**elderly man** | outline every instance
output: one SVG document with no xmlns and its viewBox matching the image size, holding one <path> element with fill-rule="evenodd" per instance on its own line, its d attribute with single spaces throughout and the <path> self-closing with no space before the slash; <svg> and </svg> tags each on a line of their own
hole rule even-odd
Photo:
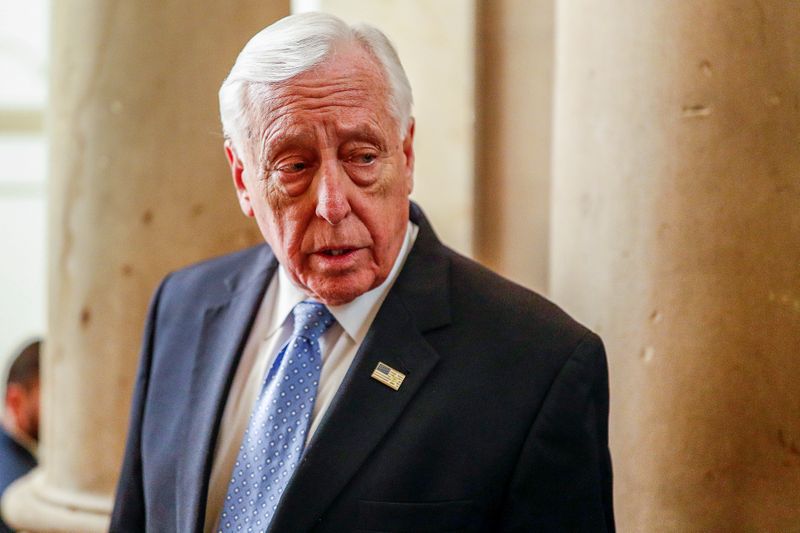
<svg viewBox="0 0 800 533">
<path fill-rule="evenodd" d="M 130 430 L 111 531 L 213 531 L 334 532 L 355 531 L 613 531 L 610 461 L 607 444 L 608 393 L 605 356 L 599 339 L 544 299 L 503 279 L 440 244 L 420 209 L 408 200 L 413 184 L 414 149 L 411 89 L 394 50 L 383 34 L 371 27 L 351 27 L 331 15 L 309 14 L 290 16 L 261 31 L 243 49 L 219 93 L 226 152 L 240 206 L 257 224 L 268 243 L 168 275 L 152 301 L 134 399 Z"/>
</svg>

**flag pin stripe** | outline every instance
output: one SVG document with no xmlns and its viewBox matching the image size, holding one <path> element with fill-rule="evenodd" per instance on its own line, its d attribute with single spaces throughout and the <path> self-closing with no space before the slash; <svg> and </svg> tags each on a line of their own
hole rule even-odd
<svg viewBox="0 0 800 533">
<path fill-rule="evenodd" d="M 400 387 L 406 376 L 383 362 L 379 362 L 371 376 L 374 379 L 395 390 L 399 390 Z"/>
</svg>

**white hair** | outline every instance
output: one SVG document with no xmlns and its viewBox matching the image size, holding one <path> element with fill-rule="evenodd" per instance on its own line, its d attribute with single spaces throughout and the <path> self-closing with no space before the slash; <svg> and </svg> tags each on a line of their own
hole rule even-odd
<svg viewBox="0 0 800 533">
<path fill-rule="evenodd" d="M 383 70 L 390 92 L 388 105 L 393 116 L 397 121 L 402 139 L 409 124 L 413 102 L 411 88 L 396 51 L 387 37 L 377 28 L 364 24 L 350 26 L 336 16 L 324 13 L 310 12 L 288 16 L 276 22 L 257 33 L 243 48 L 219 91 L 220 111 L 223 133 L 233 144 L 236 149 L 244 150 L 247 133 L 252 130 L 250 121 L 258 116 L 259 102 L 267 98 L 273 85 L 287 80 L 311 69 L 325 61 L 337 43 L 358 43 L 377 60 Z"/>
</svg>

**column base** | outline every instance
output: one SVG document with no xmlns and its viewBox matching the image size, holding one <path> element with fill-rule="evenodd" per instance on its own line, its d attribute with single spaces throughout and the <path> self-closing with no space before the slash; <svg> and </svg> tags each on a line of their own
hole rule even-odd
<svg viewBox="0 0 800 533">
<path fill-rule="evenodd" d="M 113 506 L 113 499 L 85 493 L 69 491 L 50 486 L 46 482 L 45 472 L 40 467 L 35 469 L 29 474 L 10 485 L 3 495 L 1 503 L 4 520 L 12 527 L 20 531 L 42 533 L 69 533 L 78 531 L 88 533 L 103 533 L 108 531 L 111 511 Z"/>
</svg>

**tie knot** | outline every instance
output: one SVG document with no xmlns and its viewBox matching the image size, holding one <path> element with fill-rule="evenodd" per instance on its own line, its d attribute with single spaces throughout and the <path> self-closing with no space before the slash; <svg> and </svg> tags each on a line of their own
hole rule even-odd
<svg viewBox="0 0 800 533">
<path fill-rule="evenodd" d="M 320 303 L 307 301 L 304 301 L 297 304 L 293 309 L 294 325 L 294 336 L 302 336 L 312 340 L 316 340 L 333 324 L 335 320 L 326 306 Z"/>
</svg>

